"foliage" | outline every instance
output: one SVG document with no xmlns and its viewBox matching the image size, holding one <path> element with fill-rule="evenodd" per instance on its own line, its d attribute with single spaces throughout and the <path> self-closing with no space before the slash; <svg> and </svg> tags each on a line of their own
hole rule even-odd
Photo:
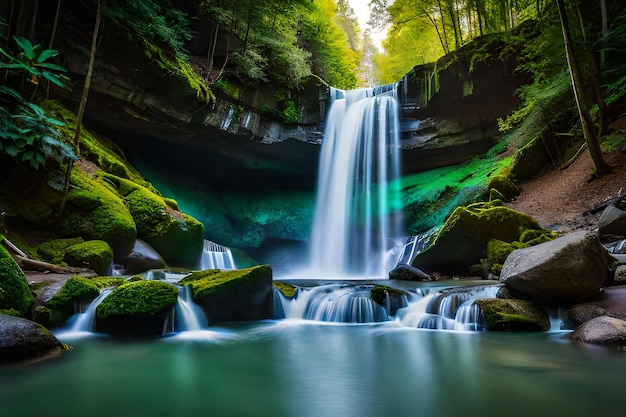
<svg viewBox="0 0 626 417">
<path fill-rule="evenodd" d="M 64 75 L 67 71 L 64 67 L 46 61 L 59 55 L 57 50 L 45 49 L 40 45 L 34 45 L 26 38 L 19 36 L 14 36 L 13 38 L 19 50 L 19 54 L 14 56 L 0 48 L 0 54 L 9 61 L 6 63 L 0 63 L 0 68 L 16 71 L 21 74 L 37 87 L 42 79 L 49 81 L 61 88 L 64 88 L 64 82 L 70 79 Z"/>
<path fill-rule="evenodd" d="M 69 79 L 64 75 L 65 69 L 47 61 L 58 54 L 57 50 L 44 49 L 39 45 L 34 46 L 26 38 L 15 36 L 14 39 L 20 52 L 14 56 L 0 48 L 0 56 L 8 62 L 0 62 L 0 67 L 8 71 L 7 75 L 17 75 L 35 85 L 30 100 L 26 100 L 19 91 L 8 85 L 0 86 L 0 152 L 9 156 L 14 160 L 26 163 L 36 170 L 44 166 L 49 158 L 60 162 L 66 159 L 77 159 L 72 149 L 61 140 L 59 129 L 64 123 L 47 114 L 43 109 L 32 101 L 34 97 L 41 80 L 48 80 L 59 87 L 64 88 L 63 81 Z M 5 82 L 11 81 L 12 77 L 6 76 Z"/>
<path fill-rule="evenodd" d="M 110 0 L 105 11 L 106 15 L 124 26 L 129 28 L 144 39 L 151 43 L 155 43 L 169 47 L 176 55 L 183 56 L 187 53 L 186 44 L 192 37 L 192 33 L 189 27 L 190 22 L 186 14 L 171 5 L 169 0 Z"/>
</svg>

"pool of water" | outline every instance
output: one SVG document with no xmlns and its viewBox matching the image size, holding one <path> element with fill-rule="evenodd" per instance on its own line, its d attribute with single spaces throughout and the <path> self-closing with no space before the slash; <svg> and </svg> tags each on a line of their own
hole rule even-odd
<svg viewBox="0 0 626 417">
<path fill-rule="evenodd" d="M 0 415 L 8 417 L 46 416 L 50 417 L 235 416 L 498 416 L 612 416 L 623 407 L 625 394 L 626 355 L 616 351 L 585 348 L 564 339 L 565 332 L 513 334 L 412 329 L 393 322 L 370 324 L 335 324 L 286 319 L 189 332 L 150 341 L 119 341 L 87 334 L 58 336 L 74 347 L 72 352 L 45 362 L 25 367 L 0 368 Z"/>
</svg>

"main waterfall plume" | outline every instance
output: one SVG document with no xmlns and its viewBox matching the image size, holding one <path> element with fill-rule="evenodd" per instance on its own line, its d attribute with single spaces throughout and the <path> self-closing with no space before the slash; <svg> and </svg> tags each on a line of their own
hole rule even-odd
<svg viewBox="0 0 626 417">
<path fill-rule="evenodd" d="M 398 105 L 395 84 L 382 87 L 344 91 L 330 88 L 332 104 L 328 113 L 319 166 L 316 205 L 311 240 L 310 264 L 312 273 L 322 278 L 351 277 L 384 277 L 393 262 L 390 252 L 394 247 L 391 237 L 398 237 L 400 233 L 400 220 L 393 210 L 399 208 L 391 202 L 400 194 L 389 187 L 400 174 Z"/>
</svg>

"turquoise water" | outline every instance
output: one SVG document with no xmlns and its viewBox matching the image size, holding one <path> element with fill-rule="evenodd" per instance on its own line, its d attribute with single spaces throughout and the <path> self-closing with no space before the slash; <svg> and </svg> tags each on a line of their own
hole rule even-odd
<svg viewBox="0 0 626 417">
<path fill-rule="evenodd" d="M 626 355 L 621 352 L 584 348 L 563 339 L 564 332 L 523 334 L 441 331 L 405 328 L 394 322 L 358 325 L 322 323 L 298 320 L 281 320 L 218 328 L 208 331 L 184 332 L 176 336 L 141 342 L 121 342 L 102 337 L 64 338 L 75 348 L 71 353 L 39 364 L 18 368 L 0 368 L 0 415 L 4 417 L 41 416 L 57 417 L 228 416 L 485 416 L 620 416 L 625 396 Z"/>
</svg>

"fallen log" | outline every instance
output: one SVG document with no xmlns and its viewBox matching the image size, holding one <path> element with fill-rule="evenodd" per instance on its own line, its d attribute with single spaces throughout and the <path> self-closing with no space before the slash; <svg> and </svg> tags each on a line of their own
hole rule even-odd
<svg viewBox="0 0 626 417">
<path fill-rule="evenodd" d="M 49 272 L 63 274 L 75 274 L 85 276 L 97 276 L 98 274 L 93 270 L 86 268 L 63 266 L 53 264 L 20 256 L 21 255 L 13 255 L 14 258 L 22 270 L 27 271 Z"/>
<path fill-rule="evenodd" d="M 595 214 L 603 210 L 609 205 L 613 204 L 614 205 L 618 205 L 622 203 L 626 203 L 626 194 L 625 196 L 617 197 L 611 199 L 606 201 L 600 205 L 588 210 L 583 213 L 583 215 L 586 215 Z"/>
</svg>

